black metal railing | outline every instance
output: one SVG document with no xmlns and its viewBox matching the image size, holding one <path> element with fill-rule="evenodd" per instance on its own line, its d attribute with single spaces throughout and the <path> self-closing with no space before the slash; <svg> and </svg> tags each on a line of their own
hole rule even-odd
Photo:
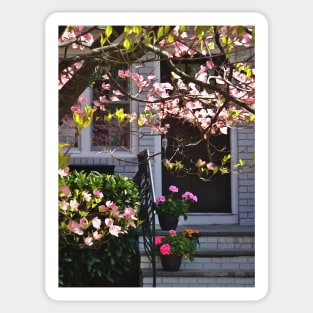
<svg viewBox="0 0 313 313">
<path fill-rule="evenodd" d="M 151 164 L 148 150 L 144 150 L 138 154 L 138 160 L 139 164 L 137 173 L 134 177 L 134 180 L 137 185 L 139 189 L 141 206 L 140 214 L 140 218 L 143 222 L 141 226 L 142 228 L 142 233 L 144 248 L 146 254 L 148 258 L 152 265 L 153 279 L 153 287 L 156 287 L 156 271 L 155 248 L 155 213 L 155 198 L 153 177 L 151 169 Z"/>
</svg>

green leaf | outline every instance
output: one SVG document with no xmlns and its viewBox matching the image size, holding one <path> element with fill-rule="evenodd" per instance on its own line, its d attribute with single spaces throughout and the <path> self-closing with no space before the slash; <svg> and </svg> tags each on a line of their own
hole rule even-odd
<svg viewBox="0 0 313 313">
<path fill-rule="evenodd" d="M 125 38 L 123 43 L 123 47 L 127 50 L 129 50 L 130 49 L 132 44 L 130 40 L 127 38 Z"/>
<path fill-rule="evenodd" d="M 174 38 L 173 34 L 169 34 L 168 38 L 167 39 L 168 43 L 173 43 L 174 39 Z"/>
<path fill-rule="evenodd" d="M 162 25 L 160 28 L 159 26 L 157 33 L 157 37 L 158 39 L 162 37 L 164 33 L 164 29 Z"/>
<path fill-rule="evenodd" d="M 198 39 L 202 39 L 205 34 L 209 31 L 210 31 L 211 27 L 212 26 L 197 26 L 196 30 L 196 34 L 198 38 Z"/>
<path fill-rule="evenodd" d="M 210 42 L 207 46 L 208 49 L 211 50 L 215 48 L 214 42 Z"/>
<path fill-rule="evenodd" d="M 108 121 L 108 122 L 112 120 L 113 116 L 111 113 L 108 113 L 108 114 L 104 116 L 104 121 Z"/>
<path fill-rule="evenodd" d="M 245 32 L 245 28 L 242 26 L 237 26 L 237 34 L 238 36 L 244 33 Z"/>
<path fill-rule="evenodd" d="M 227 168 L 223 167 L 220 167 L 220 171 L 222 175 L 227 174 L 229 172 Z"/>
<path fill-rule="evenodd" d="M 67 144 L 59 144 L 58 151 L 58 156 L 59 168 L 62 169 L 63 169 L 69 165 L 70 154 L 63 154 L 62 151 L 63 147 L 67 147 L 71 145 Z"/>
<path fill-rule="evenodd" d="M 228 161 L 230 160 L 231 156 L 232 155 L 228 154 L 226 156 L 225 154 L 222 160 L 222 163 L 223 165 Z"/>
<path fill-rule="evenodd" d="M 122 108 L 118 109 L 116 109 L 115 115 L 117 118 L 119 124 L 123 123 L 125 120 L 126 114 L 125 116 L 124 109 Z"/>
<path fill-rule="evenodd" d="M 134 34 L 135 33 L 137 35 L 139 35 L 141 32 L 141 28 L 142 30 L 141 26 L 133 26 L 132 30 Z"/>
<path fill-rule="evenodd" d="M 185 31 L 186 27 L 184 26 L 180 26 L 178 32 L 180 34 L 181 34 Z"/>
<path fill-rule="evenodd" d="M 113 30 L 111 26 L 107 26 L 105 29 L 105 34 L 108 39 L 111 35 Z"/>
<path fill-rule="evenodd" d="M 101 47 L 103 47 L 107 39 L 107 37 L 104 37 L 101 33 L 100 35 L 100 43 Z"/>
<path fill-rule="evenodd" d="M 238 163 L 234 165 L 235 168 L 242 167 L 246 165 L 245 161 L 244 161 L 241 159 L 240 158 Z"/>
<path fill-rule="evenodd" d="M 124 33 L 129 34 L 131 31 L 131 27 L 129 26 L 124 26 Z"/>
<path fill-rule="evenodd" d="M 170 26 L 164 26 L 164 34 L 166 35 L 170 30 Z"/>
</svg>

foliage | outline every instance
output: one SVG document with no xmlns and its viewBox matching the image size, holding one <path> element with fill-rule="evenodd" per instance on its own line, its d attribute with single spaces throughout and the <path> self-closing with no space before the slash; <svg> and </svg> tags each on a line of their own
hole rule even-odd
<svg viewBox="0 0 313 313">
<path fill-rule="evenodd" d="M 141 223 L 138 217 L 140 208 L 138 188 L 132 180 L 120 175 L 114 175 L 102 174 L 98 172 L 70 171 L 67 168 L 59 171 L 59 286 L 75 286 L 106 285 L 115 286 L 119 284 L 132 272 L 136 272 L 134 259 L 138 258 L 138 228 Z"/>
<path fill-rule="evenodd" d="M 181 198 L 177 198 L 177 194 L 179 190 L 178 187 L 171 185 L 169 188 L 169 195 L 163 196 L 165 195 L 159 196 L 156 200 L 156 212 L 159 213 L 163 212 L 170 213 L 178 217 L 183 216 L 185 220 L 187 219 L 187 215 L 189 208 L 192 203 L 197 202 L 197 196 L 188 191 L 184 192 L 181 196 Z"/>
<path fill-rule="evenodd" d="M 186 144 L 182 139 L 178 139 L 173 153 L 164 160 L 165 167 L 170 171 L 178 171 L 182 174 L 196 174 L 203 178 L 210 177 L 218 173 L 225 174 L 229 172 L 225 165 L 228 160 L 222 160 L 222 164 L 212 161 L 216 151 L 209 143 L 212 136 L 224 135 L 228 133 L 230 128 L 253 124 L 255 119 L 255 84 L 254 51 L 255 27 L 242 25 L 161 26 L 96 26 L 60 26 L 59 33 L 59 108 L 60 120 L 72 109 L 77 128 L 86 127 L 94 116 L 102 116 L 94 110 L 106 112 L 103 118 L 103 122 L 114 119 L 119 123 L 137 123 L 139 136 L 144 136 L 146 127 L 151 128 L 151 134 L 167 136 L 169 126 L 166 122 L 168 118 L 174 118 L 199 130 L 199 136 L 187 144 L 191 147 L 204 142 L 207 147 L 207 157 L 192 160 L 190 167 L 181 162 Z M 102 91 L 94 102 L 87 105 L 81 95 L 86 88 L 100 80 Z M 125 99 L 144 104 L 132 113 L 126 113 L 122 110 L 113 111 L 107 107 L 126 100 Z M 164 80 L 149 70 L 140 72 L 142 67 L 150 67 L 150 62 L 161 61 L 165 64 L 169 74 Z M 188 62 L 194 66 L 191 71 L 185 66 Z M 129 90 L 124 87 L 130 85 L 134 86 Z M 239 169 L 245 164 L 242 162 Z"/>
<path fill-rule="evenodd" d="M 130 287 L 139 286 L 139 271 L 140 257 L 138 247 L 138 235 L 137 231 L 133 230 L 119 237 L 112 237 L 106 243 L 96 249 L 91 247 L 82 249 L 77 246 L 72 246 L 59 243 L 59 287 Z"/>
<path fill-rule="evenodd" d="M 88 174 L 83 171 L 79 172 L 75 170 L 66 174 L 60 170 L 59 187 L 59 215 L 60 237 L 69 244 L 80 244 L 88 246 L 96 245 L 100 245 L 113 235 L 117 237 L 121 234 L 127 233 L 132 228 L 137 228 L 138 224 L 138 212 L 140 204 L 138 200 L 139 193 L 138 189 L 130 179 L 121 175 L 116 176 L 92 172 Z"/>
<path fill-rule="evenodd" d="M 157 248 L 157 252 L 161 254 L 162 255 L 174 255 L 181 256 L 185 259 L 190 259 L 188 260 L 193 261 L 194 257 L 194 252 L 195 248 L 193 243 L 190 239 L 183 235 L 179 234 L 177 234 L 175 230 L 169 230 L 169 234 L 164 236 L 157 236 L 155 239 L 155 244 Z"/>
<path fill-rule="evenodd" d="M 60 169 L 67 169 L 64 171 L 68 171 L 68 167 L 70 156 L 69 154 L 61 152 L 64 147 L 68 147 L 70 145 L 64 144 L 59 144 L 58 147 L 58 164 Z"/>
</svg>

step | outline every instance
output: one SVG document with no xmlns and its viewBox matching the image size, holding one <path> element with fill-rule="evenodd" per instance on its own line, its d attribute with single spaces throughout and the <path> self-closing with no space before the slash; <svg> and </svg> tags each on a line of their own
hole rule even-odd
<svg viewBox="0 0 313 313">
<path fill-rule="evenodd" d="M 168 272 L 163 270 L 161 265 L 159 255 L 156 256 L 156 287 L 254 287 L 255 256 L 254 233 L 254 226 L 225 225 L 182 225 L 177 227 L 177 233 L 181 232 L 184 228 L 198 229 L 201 235 L 199 239 L 200 243 L 195 252 L 193 261 L 183 260 L 180 270 L 176 272 Z M 142 238 L 140 238 L 141 267 L 142 281 L 142 287 L 153 287 L 153 278 L 152 265 L 144 251 Z M 156 227 L 156 236 L 168 233 Z"/>
<path fill-rule="evenodd" d="M 254 287 L 255 277 L 255 266 L 254 251 L 250 250 L 246 251 L 242 250 L 238 251 L 203 251 L 195 253 L 195 257 L 193 261 L 183 260 L 179 271 L 173 272 L 164 271 L 161 266 L 159 256 L 156 256 L 156 287 Z M 142 254 L 141 261 L 142 287 L 153 287 L 153 273 L 151 264 L 146 256 Z"/>
<path fill-rule="evenodd" d="M 201 250 L 228 249 L 239 249 L 246 250 L 255 248 L 254 227 L 250 226 L 226 225 L 187 225 L 187 227 L 183 226 L 178 226 L 176 230 L 178 233 L 182 232 L 184 228 L 196 229 L 200 231 L 200 236 L 199 241 Z M 166 235 L 169 231 L 164 231 L 156 228 L 156 236 Z M 139 239 L 139 250 L 142 251 L 144 250 L 143 239 L 141 236 Z"/>
<path fill-rule="evenodd" d="M 236 271 L 245 270 L 254 271 L 255 267 L 255 259 L 253 250 L 223 250 L 219 251 L 200 251 L 195 253 L 193 261 L 186 260 L 182 260 L 181 269 L 192 270 L 227 270 L 231 269 Z M 141 254 L 141 269 L 152 269 L 152 265 L 148 258 L 145 254 Z M 162 269 L 160 258 L 157 254 L 156 259 L 156 269 Z"/>
<path fill-rule="evenodd" d="M 174 272 L 168 272 L 161 270 L 156 271 L 156 287 L 255 287 L 255 282 L 254 271 L 244 270 L 239 271 L 225 270 L 221 271 L 217 270 L 185 270 L 184 269 Z M 152 271 L 149 269 L 142 269 L 142 287 L 153 287 L 153 280 Z"/>
<path fill-rule="evenodd" d="M 177 232 L 181 232 L 186 228 L 196 229 L 199 230 L 202 235 L 204 236 L 208 235 L 209 236 L 217 235 L 215 236 L 234 236 L 232 235 L 241 236 L 249 236 L 254 235 L 255 231 L 255 229 L 253 225 L 248 225 L 226 224 L 216 224 L 202 225 L 204 224 L 198 225 L 191 224 L 179 225 L 179 223 L 176 229 Z M 156 224 L 156 233 L 163 233 L 168 231 L 165 231 L 161 230 L 158 224 Z"/>
</svg>

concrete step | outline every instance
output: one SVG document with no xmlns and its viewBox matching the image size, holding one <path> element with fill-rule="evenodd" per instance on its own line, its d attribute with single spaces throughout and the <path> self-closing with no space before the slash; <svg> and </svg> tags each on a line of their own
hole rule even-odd
<svg viewBox="0 0 313 313">
<path fill-rule="evenodd" d="M 255 265 L 254 227 L 250 227 L 234 225 L 185 225 L 177 227 L 177 233 L 181 232 L 185 228 L 198 229 L 201 235 L 199 239 L 200 243 L 195 252 L 194 261 L 183 260 L 179 271 L 175 272 L 168 272 L 163 270 L 161 265 L 159 255 L 156 256 L 156 287 L 254 287 Z M 143 241 L 140 237 L 142 287 L 153 287 L 153 273 L 151 263 L 145 253 L 143 246 Z M 156 228 L 156 236 L 168 233 Z"/>
<path fill-rule="evenodd" d="M 156 271 L 156 287 L 255 287 L 255 282 L 254 271 L 244 270 L 239 271 L 225 270 L 221 271 L 217 270 L 191 270 L 181 269 L 180 271 L 168 272 L 161 270 Z M 142 287 L 153 287 L 153 277 L 151 269 L 142 269 Z"/>
<path fill-rule="evenodd" d="M 156 255 L 156 287 L 254 287 L 255 277 L 255 265 L 254 252 L 250 250 L 246 251 L 241 250 L 233 251 L 228 250 L 226 251 L 200 251 L 195 253 L 195 257 L 193 261 L 183 260 L 179 271 L 175 272 L 163 271 L 160 261 L 160 257 Z M 141 281 L 142 287 L 153 287 L 153 273 L 151 264 L 146 256 L 142 254 L 141 261 Z"/>
<path fill-rule="evenodd" d="M 239 250 L 235 251 L 231 250 L 226 250 L 222 251 L 199 251 L 195 253 L 193 261 L 187 260 L 182 260 L 181 269 L 191 270 L 195 269 L 196 270 L 230 270 L 250 270 L 254 271 L 255 267 L 255 262 L 254 251 L 250 250 Z M 144 253 L 141 257 L 141 269 L 152 269 L 152 266 L 147 256 Z M 157 254 L 156 259 L 156 269 L 162 269 L 160 258 Z"/>
</svg>

